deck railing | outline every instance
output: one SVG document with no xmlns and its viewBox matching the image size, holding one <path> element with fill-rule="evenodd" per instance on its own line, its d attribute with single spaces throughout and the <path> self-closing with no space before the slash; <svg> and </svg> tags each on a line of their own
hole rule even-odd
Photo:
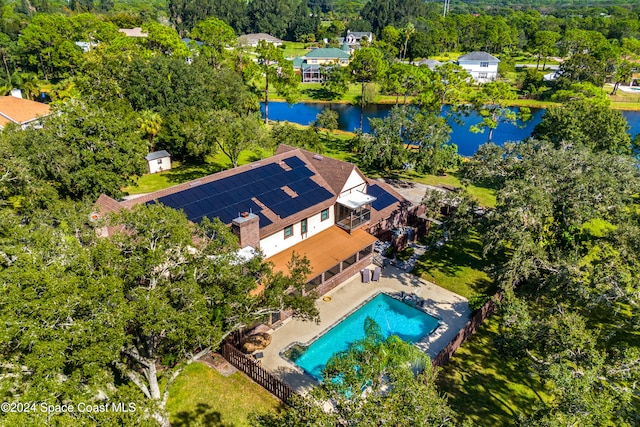
<svg viewBox="0 0 640 427">
<path fill-rule="evenodd" d="M 229 343 L 224 343 L 221 350 L 222 356 L 232 365 L 244 373 L 257 383 L 279 399 L 288 404 L 291 398 L 296 394 L 295 390 L 286 384 L 266 369 L 261 366 L 258 362 L 244 354 Z"/>
</svg>

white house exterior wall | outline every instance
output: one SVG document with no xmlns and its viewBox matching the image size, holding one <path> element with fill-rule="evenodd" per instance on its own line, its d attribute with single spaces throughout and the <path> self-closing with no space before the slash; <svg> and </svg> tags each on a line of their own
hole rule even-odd
<svg viewBox="0 0 640 427">
<path fill-rule="evenodd" d="M 293 235 L 285 239 L 284 234 L 284 229 L 264 238 L 260 242 L 260 247 L 266 258 L 270 257 L 299 243 L 303 240 L 329 228 L 335 224 L 334 211 L 333 207 L 328 207 L 329 217 L 323 221 L 321 219 L 321 211 L 307 218 L 307 232 L 303 237 L 301 234 L 301 222 L 293 223 Z"/>
<path fill-rule="evenodd" d="M 483 83 L 495 80 L 497 79 L 498 69 L 498 63 L 494 62 L 489 62 L 487 67 L 481 67 L 481 61 L 459 61 L 459 65 L 470 73 L 473 79 L 478 82 Z M 482 74 L 486 72 L 486 77 Z"/>
<path fill-rule="evenodd" d="M 351 173 L 346 182 L 339 196 L 341 196 L 355 190 L 365 192 L 366 188 L 366 182 L 364 178 L 354 169 Z"/>
<path fill-rule="evenodd" d="M 148 161 L 149 173 L 155 173 L 163 171 L 171 170 L 171 161 L 170 157 L 164 157 L 162 158 Z"/>
</svg>

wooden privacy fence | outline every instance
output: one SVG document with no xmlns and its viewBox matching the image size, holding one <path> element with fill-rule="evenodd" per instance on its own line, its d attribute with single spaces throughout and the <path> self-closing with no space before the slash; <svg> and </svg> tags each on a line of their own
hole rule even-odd
<svg viewBox="0 0 640 427">
<path fill-rule="evenodd" d="M 502 300 L 502 294 L 496 293 L 491 300 L 488 300 L 481 308 L 455 337 L 444 349 L 440 351 L 436 357 L 432 359 L 432 365 L 435 367 L 440 367 L 447 363 L 458 349 L 495 310 L 496 306 L 494 300 L 498 301 L 498 302 Z"/>
<path fill-rule="evenodd" d="M 222 356 L 232 365 L 244 373 L 261 386 L 285 403 L 289 403 L 292 396 L 296 394 L 295 390 L 283 382 L 266 369 L 259 365 L 257 361 L 247 356 L 232 345 L 228 343 L 224 343 L 222 347 Z"/>
</svg>

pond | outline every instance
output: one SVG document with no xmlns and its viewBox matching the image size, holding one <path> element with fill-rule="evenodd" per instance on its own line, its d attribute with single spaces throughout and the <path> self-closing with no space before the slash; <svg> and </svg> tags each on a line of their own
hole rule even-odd
<svg viewBox="0 0 640 427">
<path fill-rule="evenodd" d="M 339 130 L 352 131 L 359 128 L 360 108 L 349 104 L 301 103 L 290 105 L 284 102 L 269 102 L 269 108 L 270 112 L 269 116 L 270 120 L 283 121 L 288 121 L 304 125 L 308 125 L 315 121 L 317 115 L 325 108 L 331 108 L 339 113 Z M 457 144 L 460 154 L 466 156 L 472 156 L 477 150 L 479 146 L 487 141 L 487 134 L 477 134 L 469 131 L 469 127 L 480 122 L 478 113 L 473 113 L 467 117 L 461 117 L 462 123 L 448 122 L 452 128 L 451 142 Z M 505 123 L 501 123 L 494 132 L 493 139 L 495 143 L 500 145 L 508 141 L 520 141 L 530 136 L 535 126 L 540 122 L 545 110 L 541 109 L 532 109 L 532 120 L 518 126 Z M 389 104 L 373 104 L 365 107 L 363 129 L 366 133 L 370 130 L 367 118 L 382 118 L 388 115 L 393 106 Z M 629 123 L 630 127 L 629 133 L 634 136 L 640 132 L 640 111 L 623 111 L 623 114 Z M 264 117 L 264 107 L 262 103 L 261 110 Z"/>
</svg>

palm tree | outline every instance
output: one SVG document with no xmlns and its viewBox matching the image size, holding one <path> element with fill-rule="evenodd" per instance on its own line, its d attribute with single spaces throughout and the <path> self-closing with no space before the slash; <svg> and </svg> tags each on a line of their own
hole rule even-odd
<svg viewBox="0 0 640 427">
<path fill-rule="evenodd" d="M 162 123 L 162 119 L 159 114 L 150 110 L 143 111 L 138 119 L 138 125 L 140 129 L 145 135 L 149 142 L 149 147 L 150 151 L 154 151 L 154 139 L 160 131 Z"/>
<path fill-rule="evenodd" d="M 620 85 L 623 84 L 628 83 L 631 79 L 633 75 L 632 70 L 632 64 L 628 61 L 622 61 L 618 66 L 615 73 L 614 80 L 614 87 L 611 95 L 615 95 Z"/>
<path fill-rule="evenodd" d="M 12 77 L 11 80 L 14 86 L 22 91 L 28 100 L 29 99 L 33 100 L 41 93 L 40 87 L 43 82 L 39 80 L 38 75 L 34 73 L 30 72 L 15 72 Z"/>
</svg>

